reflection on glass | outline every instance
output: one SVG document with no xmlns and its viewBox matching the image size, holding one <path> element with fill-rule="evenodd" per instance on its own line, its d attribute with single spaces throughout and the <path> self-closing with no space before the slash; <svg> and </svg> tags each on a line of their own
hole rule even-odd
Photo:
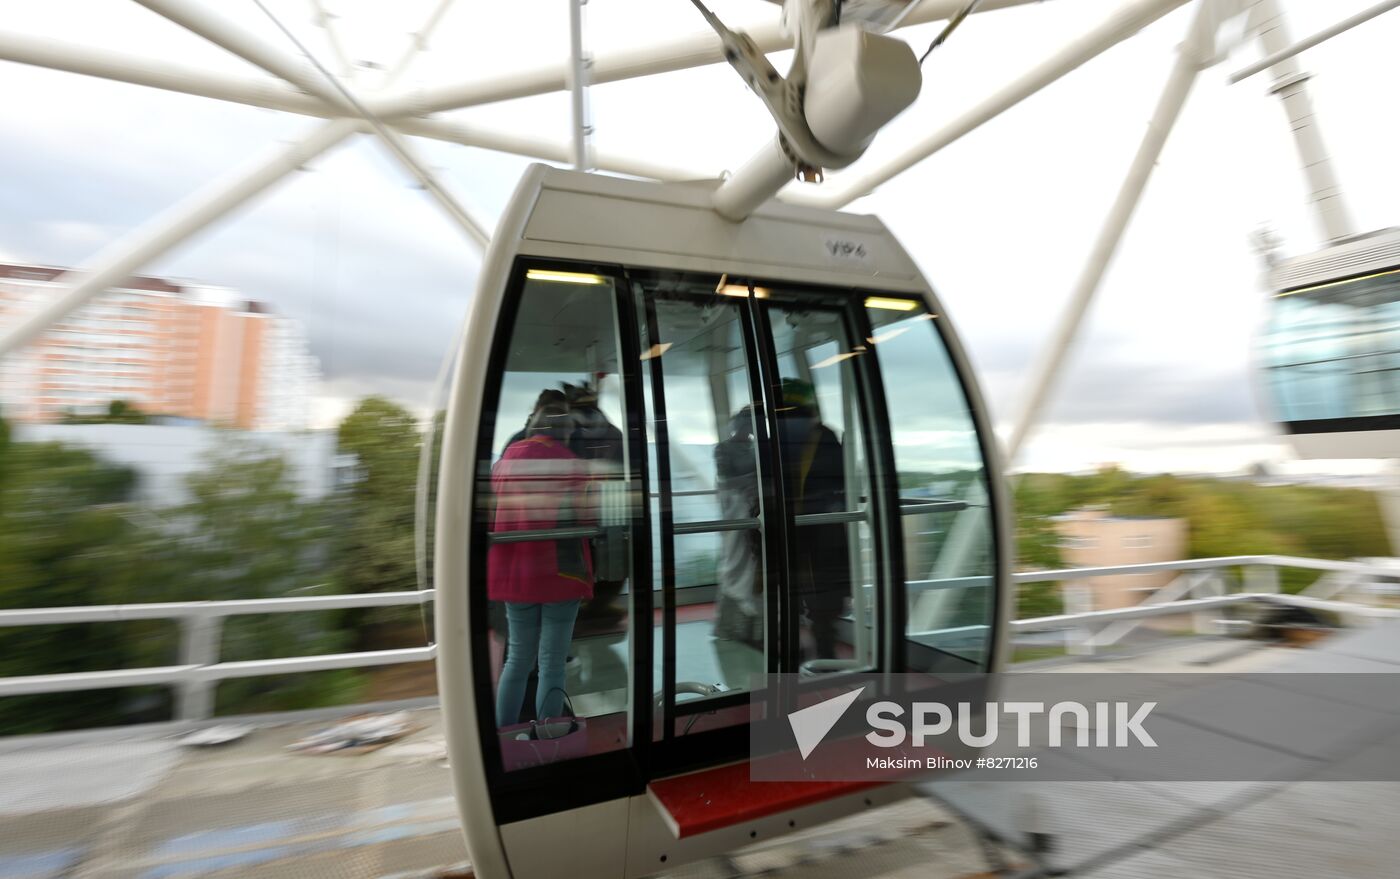
<svg viewBox="0 0 1400 879">
<path fill-rule="evenodd" d="M 714 632 L 716 638 L 740 642 L 762 651 L 764 639 L 763 546 L 761 533 L 757 527 L 719 532 L 719 554 L 716 566 L 717 593 Z M 752 406 L 746 405 L 730 418 L 725 435 L 715 446 L 716 495 L 719 506 L 719 519 L 730 521 L 757 520 L 761 512 Z"/>
<path fill-rule="evenodd" d="M 854 344 L 840 309 L 776 304 L 768 313 L 781 380 L 777 414 L 778 443 L 784 464 L 784 483 L 795 526 L 791 579 L 795 608 L 801 615 L 801 657 L 820 670 L 868 667 L 874 663 L 874 640 L 864 626 L 852 626 L 849 609 L 868 600 L 864 584 L 875 582 L 869 551 L 862 551 L 859 525 L 867 520 L 868 478 L 853 360 L 867 350 L 865 344 Z"/>
<path fill-rule="evenodd" d="M 675 632 L 664 631 L 658 615 L 654 680 L 661 691 L 664 651 L 675 650 L 677 705 L 748 688 L 751 675 L 765 671 L 766 591 L 762 497 L 759 482 L 754 402 L 743 332 L 744 303 L 731 296 L 715 295 L 716 281 L 660 274 L 642 279 L 637 307 L 651 321 L 641 321 L 641 350 L 646 353 L 643 383 L 649 406 L 647 432 L 653 482 L 652 515 L 656 590 L 664 588 L 667 573 L 674 580 Z M 676 534 L 669 547 L 662 547 L 661 522 L 663 507 L 670 510 Z M 715 726 L 716 714 L 703 724 L 693 715 L 676 726 L 676 734 Z M 670 571 L 664 568 L 665 549 L 673 553 Z M 664 733 L 658 716 L 655 735 Z"/>
<path fill-rule="evenodd" d="M 981 664 L 986 660 L 993 602 L 994 563 L 993 524 L 981 451 L 970 407 L 948 352 L 936 328 L 936 317 L 917 307 L 904 312 L 882 307 L 866 310 L 874 332 L 869 340 L 878 356 L 896 462 L 908 599 L 906 659 L 911 672 L 936 668 L 939 652 L 950 653 Z"/>
<path fill-rule="evenodd" d="M 513 770 L 623 747 L 626 741 L 628 629 L 623 594 L 629 574 L 631 505 L 624 437 L 615 293 L 611 280 L 600 275 L 531 269 L 520 292 L 496 412 L 486 414 L 491 460 L 482 462 L 481 513 L 487 527 L 486 591 L 490 604 L 492 671 L 497 686 L 493 706 L 506 770 Z"/>
<path fill-rule="evenodd" d="M 1279 419 L 1289 422 L 1400 415 L 1400 272 L 1391 272 L 1282 294 L 1272 299 L 1270 320 L 1263 344 L 1269 386 Z"/>
</svg>

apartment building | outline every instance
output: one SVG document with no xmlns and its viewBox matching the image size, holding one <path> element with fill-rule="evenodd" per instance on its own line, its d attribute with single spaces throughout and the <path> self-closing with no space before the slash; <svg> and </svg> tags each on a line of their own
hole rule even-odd
<svg viewBox="0 0 1400 879">
<path fill-rule="evenodd" d="M 1188 544 L 1188 520 L 1182 518 L 1113 516 L 1101 508 L 1083 508 L 1055 517 L 1054 526 L 1060 538 L 1060 554 L 1066 566 L 1072 568 L 1121 566 L 1178 560 L 1185 557 Z M 1170 571 L 1159 573 L 1118 574 L 1064 582 L 1063 589 L 1066 609 L 1073 612 L 1110 609 L 1135 605 L 1173 579 L 1178 574 Z"/>
<path fill-rule="evenodd" d="M 179 417 L 250 430 L 300 430 L 308 427 L 310 399 L 320 378 L 318 363 L 309 353 L 306 337 L 298 322 L 272 312 L 265 303 L 245 299 L 232 289 L 179 283 L 153 277 L 133 277 L 122 286 L 104 292 L 18 353 L 0 362 L 0 405 L 6 418 L 23 423 L 53 423 L 68 416 L 104 413 L 112 401 L 125 400 L 147 414 Z M 64 269 L 40 266 L 0 264 L 0 323 L 20 317 L 28 308 L 54 293 Z"/>
</svg>

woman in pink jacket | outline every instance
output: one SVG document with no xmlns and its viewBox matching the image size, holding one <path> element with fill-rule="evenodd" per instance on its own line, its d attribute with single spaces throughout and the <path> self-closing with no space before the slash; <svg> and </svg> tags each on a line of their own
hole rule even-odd
<svg viewBox="0 0 1400 879">
<path fill-rule="evenodd" d="M 505 604 L 508 627 L 508 649 L 498 686 L 496 709 L 498 727 L 518 723 L 530 672 L 539 664 L 536 715 L 540 720 L 559 716 L 564 696 L 565 666 L 580 602 L 593 594 L 593 567 L 587 538 L 568 538 L 492 544 L 488 556 L 488 597 Z M 582 516 L 587 477 L 584 463 L 566 445 L 572 422 L 566 405 L 552 402 L 539 406 L 526 428 L 525 437 L 511 444 L 491 471 L 495 505 L 493 533 L 547 529 L 583 524 L 592 517 Z"/>
</svg>

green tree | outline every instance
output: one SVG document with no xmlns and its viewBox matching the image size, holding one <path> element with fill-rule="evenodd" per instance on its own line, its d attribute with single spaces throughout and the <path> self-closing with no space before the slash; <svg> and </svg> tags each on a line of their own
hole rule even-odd
<svg viewBox="0 0 1400 879">
<path fill-rule="evenodd" d="M 188 501 L 171 509 L 149 510 L 132 501 L 137 482 L 134 471 L 106 463 L 90 452 L 53 443 L 13 443 L 0 421 L 0 607 L 13 608 L 174 601 L 271 598 L 308 593 L 329 585 L 332 542 L 326 503 L 299 498 L 282 458 L 254 445 L 232 441 L 211 458 L 208 468 L 187 479 Z M 170 665 L 177 661 L 178 634 L 170 621 L 155 621 L 0 629 L 0 677 Z M 0 699 L 0 734 L 28 733 L 168 719 L 172 701 L 168 686 Z M 338 652 L 352 647 L 353 633 L 342 628 L 342 612 L 242 615 L 227 619 L 220 643 L 220 660 L 233 661 Z M 305 676 L 229 680 L 218 687 L 220 712 L 278 710 L 342 703 L 357 698 L 364 677 L 355 671 L 338 671 Z"/>
<path fill-rule="evenodd" d="M 190 501 L 165 513 L 169 524 L 160 542 L 146 548 L 147 568 L 157 568 L 164 600 L 223 600 L 276 598 L 328 592 L 336 589 L 328 570 L 332 530 L 326 503 L 300 498 L 290 480 L 286 460 L 259 447 L 232 440 L 212 457 L 207 468 L 187 480 Z M 352 648 L 354 634 L 341 626 L 343 613 L 330 612 L 271 614 L 227 618 L 221 640 L 220 661 L 236 661 L 340 652 Z M 277 677 L 227 680 L 218 687 L 218 707 L 221 712 L 278 710 L 336 704 L 354 696 L 361 677 L 352 671 L 321 677 Z"/>
<path fill-rule="evenodd" d="M 420 436 L 415 420 L 406 410 L 380 396 L 364 398 L 338 428 L 338 451 L 356 456 L 355 480 L 344 494 L 337 560 L 344 592 L 408 591 L 416 588 L 414 525 Z"/>
<path fill-rule="evenodd" d="M 86 416 L 70 412 L 63 415 L 62 422 L 68 424 L 146 424 L 150 422 L 150 416 L 129 401 L 119 399 L 110 401 L 107 412 L 103 414 Z"/>
<path fill-rule="evenodd" d="M 340 591 L 353 593 L 414 590 L 418 587 L 416 545 L 416 498 L 421 438 L 416 421 L 406 409 L 380 396 L 363 398 L 338 429 L 338 450 L 355 458 L 354 481 L 337 495 L 337 536 L 335 555 Z M 423 642 L 426 623 L 424 612 L 418 608 L 398 607 L 345 612 L 345 624 L 359 633 L 357 644 L 360 649 L 379 649 Z"/>
<path fill-rule="evenodd" d="M 1166 474 L 1134 475 L 1112 466 L 1087 475 L 1026 474 L 1018 478 L 1016 489 L 1016 534 L 1019 566 L 1045 570 L 1059 565 L 1053 564 L 1053 531 L 1047 518 L 1085 505 L 1105 505 L 1114 516 L 1176 516 L 1188 520 L 1188 545 L 1184 555 L 1196 558 L 1238 555 L 1275 554 L 1334 559 L 1387 555 L 1388 544 L 1377 496 L 1367 491 L 1317 486 L 1261 486 L 1250 482 Z M 1316 579 L 1314 571 L 1284 570 L 1280 585 L 1287 591 L 1297 591 Z M 1039 600 L 1022 594 L 1019 602 L 1026 608 Z"/>
<path fill-rule="evenodd" d="M 134 471 L 104 462 L 89 452 L 53 443 L 19 443 L 11 441 L 7 427 L 0 420 L 0 608 L 11 609 L 121 603 L 139 599 L 144 575 L 137 548 L 147 541 L 142 528 L 134 521 L 131 498 L 137 483 Z M 173 640 L 168 622 L 148 621 L 119 624 L 51 625 L 0 629 L 0 677 L 67 673 L 166 664 L 173 660 Z M 162 690 L 98 690 L 51 696 L 31 696 L 0 699 L 0 734 L 32 733 L 111 724 L 142 719 L 160 719 L 169 699 Z M 152 664 L 145 660 L 152 653 L 161 657 Z"/>
<path fill-rule="evenodd" d="M 1058 584 L 1054 582 L 1026 583 L 1017 587 L 1016 619 L 1031 619 L 1060 614 L 1064 612 L 1064 604 L 1059 592 Z"/>
</svg>

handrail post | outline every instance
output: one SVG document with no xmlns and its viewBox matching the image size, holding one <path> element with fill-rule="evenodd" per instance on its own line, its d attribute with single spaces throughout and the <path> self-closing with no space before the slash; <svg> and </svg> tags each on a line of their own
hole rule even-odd
<svg viewBox="0 0 1400 879">
<path fill-rule="evenodd" d="M 177 684 L 176 720 L 187 722 L 205 720 L 213 716 L 217 681 L 205 678 L 201 673 L 204 668 L 218 663 L 221 644 L 223 616 L 200 612 L 181 617 L 180 664 L 196 667 Z"/>
<path fill-rule="evenodd" d="M 1189 593 L 1190 597 L 1199 598 L 1224 596 L 1227 591 L 1227 582 L 1218 569 L 1212 569 L 1197 579 Z M 1209 634 L 1215 631 L 1216 611 L 1197 611 L 1192 614 L 1192 624 L 1196 634 Z"/>
<path fill-rule="evenodd" d="M 1098 629 L 1088 625 L 1067 628 L 1064 635 L 1066 653 L 1075 656 L 1092 656 L 1095 652 L 1094 638 L 1098 633 Z M 1071 584 L 1063 588 L 1064 603 L 1066 612 L 1072 614 L 1091 612 L 1095 610 L 1091 588 L 1082 584 Z"/>
<path fill-rule="evenodd" d="M 1278 568 L 1272 565 L 1251 565 L 1244 568 L 1244 581 L 1245 591 L 1253 593 L 1270 594 L 1277 594 L 1280 590 Z"/>
</svg>

